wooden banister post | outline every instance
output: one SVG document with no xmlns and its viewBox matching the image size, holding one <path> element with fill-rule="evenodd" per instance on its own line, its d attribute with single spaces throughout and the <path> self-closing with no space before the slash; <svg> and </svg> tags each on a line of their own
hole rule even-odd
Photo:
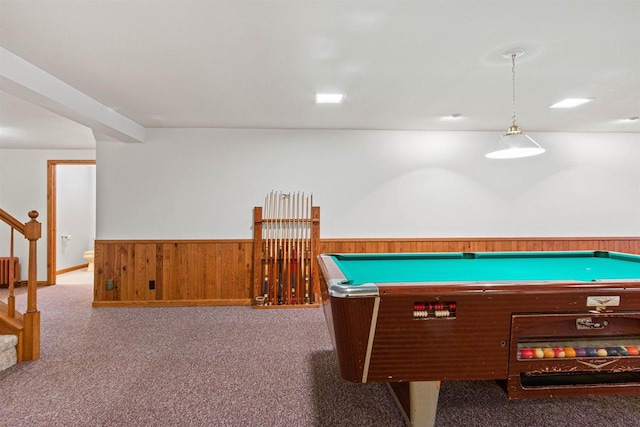
<svg viewBox="0 0 640 427">
<path fill-rule="evenodd" d="M 28 214 L 32 221 L 25 223 L 25 238 L 29 240 L 29 263 L 28 267 L 27 312 L 23 315 L 25 344 L 24 347 L 24 360 L 34 360 L 39 358 L 40 346 L 40 313 L 37 309 L 37 241 L 41 236 L 41 224 L 36 219 L 39 215 L 37 211 L 30 211 Z"/>
<path fill-rule="evenodd" d="M 13 226 L 11 229 L 10 242 L 10 250 L 9 273 L 9 280 L 8 289 L 9 293 L 7 302 L 8 304 L 7 313 L 9 317 L 14 318 L 15 316 L 15 301 L 14 288 L 15 282 L 14 259 L 14 230 Z"/>
<path fill-rule="evenodd" d="M 37 304 L 36 300 L 37 296 L 37 241 L 41 236 L 41 224 L 36 219 L 39 215 L 37 211 L 30 211 L 28 214 L 32 221 L 25 223 L 25 238 L 29 240 L 29 255 L 28 288 L 27 312 L 33 312 L 37 311 Z"/>
</svg>

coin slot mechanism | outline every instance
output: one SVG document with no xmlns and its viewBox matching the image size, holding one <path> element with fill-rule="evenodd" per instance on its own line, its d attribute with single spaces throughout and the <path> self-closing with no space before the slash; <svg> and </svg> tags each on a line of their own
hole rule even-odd
<svg viewBox="0 0 640 427">
<path fill-rule="evenodd" d="M 457 306 L 456 302 L 414 302 L 413 307 L 413 320 L 440 319 L 451 319 L 456 317 L 456 312 Z"/>
</svg>

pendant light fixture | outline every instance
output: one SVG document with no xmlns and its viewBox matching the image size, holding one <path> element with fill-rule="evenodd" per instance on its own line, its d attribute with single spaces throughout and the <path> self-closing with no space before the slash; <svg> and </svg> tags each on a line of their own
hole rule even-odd
<svg viewBox="0 0 640 427">
<path fill-rule="evenodd" d="M 487 158 L 496 159 L 506 159 L 527 157 L 541 154 L 546 151 L 530 137 L 523 132 L 516 123 L 516 103 L 515 80 L 515 58 L 523 55 L 526 51 L 521 48 L 514 48 L 503 53 L 504 58 L 511 58 L 512 64 L 512 106 L 513 110 L 512 123 L 507 132 L 494 146 L 492 150 L 486 155 Z"/>
</svg>

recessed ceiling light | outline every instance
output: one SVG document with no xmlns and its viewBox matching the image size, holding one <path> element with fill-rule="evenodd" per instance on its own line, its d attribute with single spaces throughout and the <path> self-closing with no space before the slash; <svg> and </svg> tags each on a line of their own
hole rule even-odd
<svg viewBox="0 0 640 427">
<path fill-rule="evenodd" d="M 567 98 L 552 105 L 548 108 L 573 108 L 580 105 L 587 103 L 594 100 L 593 98 Z"/>
<path fill-rule="evenodd" d="M 316 103 L 321 104 L 339 104 L 343 102 L 345 95 L 342 93 L 316 93 Z"/>
</svg>

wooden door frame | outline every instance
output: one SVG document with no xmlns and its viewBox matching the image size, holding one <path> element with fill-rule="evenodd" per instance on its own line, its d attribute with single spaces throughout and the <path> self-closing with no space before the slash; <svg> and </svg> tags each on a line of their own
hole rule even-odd
<svg viewBox="0 0 640 427">
<path fill-rule="evenodd" d="M 57 243 L 56 238 L 57 208 L 56 206 L 57 198 L 56 192 L 57 190 L 56 169 L 57 165 L 96 165 L 96 160 L 47 160 L 47 283 L 51 285 L 56 285 L 56 259 Z"/>
</svg>

